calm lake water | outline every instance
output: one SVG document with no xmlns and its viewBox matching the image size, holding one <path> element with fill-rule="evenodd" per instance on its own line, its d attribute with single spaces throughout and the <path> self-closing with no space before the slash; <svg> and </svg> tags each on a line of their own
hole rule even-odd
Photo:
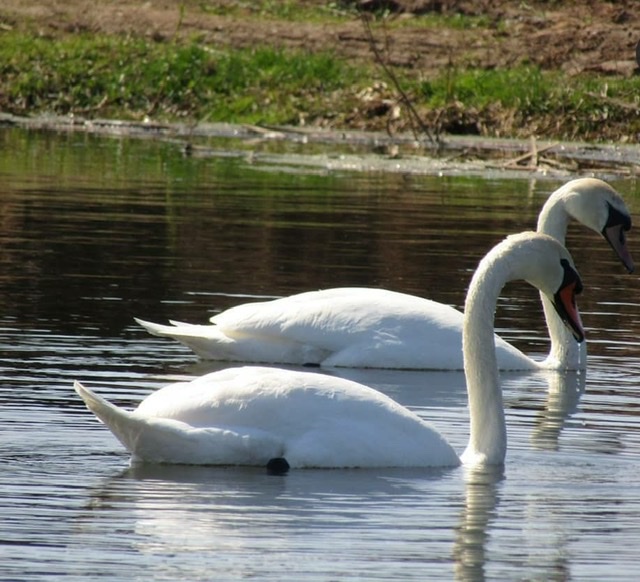
<svg viewBox="0 0 640 582">
<path fill-rule="evenodd" d="M 640 281 L 624 272 L 602 238 L 573 224 L 567 241 L 586 284 L 579 301 L 590 344 L 587 374 L 507 374 L 503 376 L 509 438 L 507 461 L 501 470 L 408 470 L 294 471 L 283 477 L 268 476 L 262 469 L 191 467 L 128 468 L 128 454 L 75 396 L 72 380 L 81 379 L 118 404 L 132 406 L 160 385 L 224 366 L 202 363 L 178 343 L 149 336 L 132 322 L 133 315 L 160 322 L 170 318 L 200 322 L 237 302 L 341 285 L 378 286 L 421 295 L 462 307 L 466 286 L 481 255 L 504 235 L 535 226 L 536 216 L 547 195 L 564 181 L 509 180 L 335 171 L 255 163 L 249 156 L 185 157 L 174 143 L 0 129 L 0 375 L 0 580 L 102 579 L 155 580 L 636 580 L 640 569 Z M 463 374 L 345 370 L 334 372 L 380 389 L 434 423 L 461 452 L 469 435 Z M 529 353 L 544 354 L 547 344 L 537 293 L 522 283 L 507 286 L 495 321 L 502 334 Z M 636 213 L 640 205 L 640 183 L 629 179 L 611 181 Z M 631 232 L 631 248 L 640 264 L 640 230 Z"/>
</svg>

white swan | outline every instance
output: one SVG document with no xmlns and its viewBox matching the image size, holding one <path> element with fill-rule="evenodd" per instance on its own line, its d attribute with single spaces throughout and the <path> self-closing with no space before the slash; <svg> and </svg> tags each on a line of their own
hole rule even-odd
<svg viewBox="0 0 640 582">
<path fill-rule="evenodd" d="M 626 233 L 631 227 L 631 219 L 629 211 L 620 195 L 606 183 L 600 180 L 589 178 L 584 178 L 571 181 L 552 193 L 543 207 L 538 218 L 537 231 L 545 233 L 555 238 L 564 245 L 568 223 L 572 217 L 591 229 L 601 233 L 613 249 L 629 273 L 634 271 L 634 263 L 626 243 Z M 568 369 L 585 369 L 587 360 L 587 342 L 578 343 L 572 340 L 570 332 L 558 317 L 552 305 L 547 298 L 541 295 L 545 317 L 551 340 L 550 352 L 546 359 L 538 364 L 540 368 L 561 370 Z"/>
<path fill-rule="evenodd" d="M 190 348 L 203 359 L 288 364 L 309 364 L 327 367 L 362 367 L 408 369 L 462 369 L 462 313 L 450 306 L 414 296 L 380 289 L 358 288 L 338 288 L 299 294 L 277 300 L 239 305 L 211 318 L 212 325 L 193 325 L 179 322 L 163 325 L 135 319 L 152 334 L 174 338 Z M 625 233 L 631 226 L 630 214 L 620 195 L 604 181 L 587 178 L 570 181 L 550 196 L 540 213 L 537 229 L 564 243 L 568 223 L 572 217 L 604 236 L 629 271 L 633 271 L 633 262 L 625 242 Z M 551 341 L 550 354 L 543 362 L 535 361 L 496 335 L 499 368 L 511 370 L 548 369 L 581 369 L 586 367 L 586 341 L 577 346 L 549 303 L 544 300 L 544 308 Z"/>
<path fill-rule="evenodd" d="M 582 287 L 567 250 L 551 237 L 535 233 L 523 233 L 508 238 L 492 249 L 481 262 L 472 279 L 466 300 L 463 344 L 470 413 L 470 438 L 468 447 L 460 459 L 441 434 L 413 413 L 376 390 L 348 380 L 321 374 L 262 367 L 246 367 L 227 369 L 209 374 L 185 383 L 175 383 L 151 394 L 132 412 L 118 408 L 76 382 L 75 389 L 87 405 L 132 454 L 132 462 L 152 462 L 235 465 L 264 465 L 283 471 L 290 467 L 356 467 L 453 466 L 461 463 L 503 464 L 506 452 L 506 427 L 493 338 L 493 317 L 498 297 L 504 284 L 512 279 L 526 279 L 550 298 L 580 342 L 584 336 L 574 296 Z"/>
</svg>

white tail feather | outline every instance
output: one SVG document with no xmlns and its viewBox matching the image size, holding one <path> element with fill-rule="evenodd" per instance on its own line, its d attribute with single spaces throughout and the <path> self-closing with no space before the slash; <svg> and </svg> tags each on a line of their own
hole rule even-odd
<svg viewBox="0 0 640 582">
<path fill-rule="evenodd" d="M 275 457 L 282 456 L 282 441 L 257 429 L 249 429 L 243 433 L 217 427 L 195 428 L 180 421 L 166 418 L 143 417 L 135 412 L 129 412 L 110 403 L 76 381 L 74 388 L 86 405 L 110 430 L 132 455 L 132 462 L 145 461 L 159 463 L 260 465 Z"/>
<path fill-rule="evenodd" d="M 150 334 L 162 337 L 173 337 L 173 332 L 175 332 L 175 327 L 166 325 L 158 324 L 151 322 L 146 321 L 138 318 L 133 318 L 136 322 L 147 330 Z"/>
</svg>

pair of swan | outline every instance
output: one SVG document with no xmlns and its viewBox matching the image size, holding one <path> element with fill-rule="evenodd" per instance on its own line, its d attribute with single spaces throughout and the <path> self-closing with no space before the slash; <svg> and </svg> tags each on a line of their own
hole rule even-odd
<svg viewBox="0 0 640 582">
<path fill-rule="evenodd" d="M 448 305 L 409 295 L 381 289 L 359 288 L 338 288 L 299 294 L 271 301 L 238 305 L 211 318 L 211 325 L 197 325 L 175 322 L 170 325 L 161 325 L 137 319 L 151 334 L 173 338 L 183 343 L 204 359 L 279 364 L 408 369 L 462 369 L 462 313 Z M 564 245 L 568 224 L 572 218 L 604 236 L 630 273 L 634 267 L 624 234 L 631 226 L 630 214 L 621 196 L 604 181 L 585 178 L 570 181 L 551 195 L 543 207 L 538 220 L 537 231 L 552 236 Z M 586 343 L 576 345 L 548 299 L 541 295 L 551 342 L 550 353 L 543 362 L 536 361 L 496 335 L 495 339 L 499 369 L 507 370 L 564 369 L 582 369 L 586 367 Z M 490 300 L 479 297 L 486 304 Z"/>
<path fill-rule="evenodd" d="M 581 282 L 568 252 L 557 240 L 547 235 L 527 232 L 511 236 L 496 246 L 482 259 L 471 281 L 466 298 L 462 334 L 464 366 L 470 408 L 470 440 L 461 458 L 440 433 L 412 412 L 376 390 L 345 379 L 314 373 L 251 366 L 218 371 L 190 381 L 169 385 L 150 395 L 132 412 L 116 407 L 76 381 L 75 388 L 86 404 L 132 454 L 132 462 L 265 466 L 275 472 L 284 472 L 290 467 L 413 467 L 500 464 L 504 462 L 507 442 L 504 412 L 494 341 L 493 317 L 499 294 L 508 280 L 523 279 L 537 287 L 548 300 L 578 342 L 585 338 L 574 296 L 581 292 Z"/>
</svg>

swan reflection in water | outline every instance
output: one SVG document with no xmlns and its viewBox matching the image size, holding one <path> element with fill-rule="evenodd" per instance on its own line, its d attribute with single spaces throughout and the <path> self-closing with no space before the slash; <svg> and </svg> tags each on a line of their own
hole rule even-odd
<svg viewBox="0 0 640 582">
<path fill-rule="evenodd" d="M 491 520 L 496 517 L 501 484 L 504 479 L 504 466 L 478 466 L 465 469 L 465 503 L 456 532 L 453 554 L 455 566 L 455 579 L 461 581 L 481 581 L 485 579 L 486 547 L 489 537 L 489 527 Z"/>
<path fill-rule="evenodd" d="M 457 530 L 453 553 L 455 564 L 455 579 L 459 581 L 482 581 L 488 578 L 485 569 L 488 561 L 486 555 L 491 529 L 491 523 L 498 517 L 498 508 L 505 477 L 505 466 L 479 466 L 465 468 L 465 503 Z M 576 412 L 586 384 L 586 370 L 558 372 L 547 371 L 534 374 L 548 385 L 547 395 L 544 407 L 537 413 L 531 437 L 531 441 L 536 449 L 555 451 L 560 449 L 559 438 L 567 420 Z M 557 563 L 564 560 L 560 551 L 549 566 L 555 571 L 561 572 L 566 570 L 567 564 Z M 527 381 L 531 382 L 532 376 L 528 374 Z"/>
<path fill-rule="evenodd" d="M 374 579 L 383 571 L 397 573 L 398 563 L 407 577 L 417 579 L 427 566 L 440 568 L 449 561 L 452 536 L 450 525 L 456 521 L 460 505 L 451 501 L 462 497 L 461 469 L 298 470 L 283 476 L 268 475 L 263 468 L 186 466 L 146 464 L 132 467 L 106 480 L 92 491 L 89 514 L 83 521 L 83 529 L 101 528 L 105 522 L 118 523 L 118 531 L 138 558 L 148 564 L 149 578 L 157 571 L 165 575 L 179 574 L 182 579 L 272 579 L 276 572 L 280 579 L 335 579 L 340 574 L 371 572 Z M 181 571 L 171 572 L 172 563 Z"/>
<path fill-rule="evenodd" d="M 483 580 L 492 560 L 487 550 L 492 539 L 498 544 L 510 514 L 501 515 L 500 508 L 509 461 L 506 466 L 444 469 L 302 470 L 283 476 L 268 476 L 263 468 L 160 465 L 153 464 L 134 466 L 116 474 L 91 492 L 90 515 L 82 527 L 99 527 L 110 515 L 132 550 L 152 561 L 169 551 L 190 561 L 193 575 L 199 572 L 195 558 L 217 553 L 224 564 L 234 561 L 241 574 L 254 566 L 250 557 L 276 552 L 297 560 L 320 548 L 335 553 L 335 568 L 364 568 L 368 551 L 378 552 L 378 567 L 382 569 L 402 558 L 404 572 L 428 574 L 437 563 L 439 573 L 451 568 L 457 580 Z M 584 383 L 583 373 L 534 375 L 550 384 L 545 410 L 538 415 L 533 440 L 543 448 L 552 449 L 556 445 L 564 422 L 576 409 Z M 378 386 L 410 405 L 430 407 L 438 396 L 421 390 L 426 372 L 350 372 L 360 378 L 378 373 Z M 435 374 L 443 392 L 453 399 L 446 405 L 458 410 L 465 405 L 464 377 L 460 373 Z M 510 391 L 525 378 L 532 379 L 530 373 L 507 377 Z M 464 425 L 464 415 L 457 414 L 451 416 Z M 203 567 L 212 568 L 211 562 L 205 558 Z M 545 563 L 541 567 L 558 567 Z"/>
<path fill-rule="evenodd" d="M 550 372 L 546 374 L 548 382 L 547 396 L 545 406 L 536 416 L 534 429 L 531 438 L 532 442 L 537 449 L 554 450 L 559 450 L 559 438 L 566 421 L 577 411 L 580 400 L 585 390 L 587 372 L 583 370 L 554 373 Z"/>
</svg>

